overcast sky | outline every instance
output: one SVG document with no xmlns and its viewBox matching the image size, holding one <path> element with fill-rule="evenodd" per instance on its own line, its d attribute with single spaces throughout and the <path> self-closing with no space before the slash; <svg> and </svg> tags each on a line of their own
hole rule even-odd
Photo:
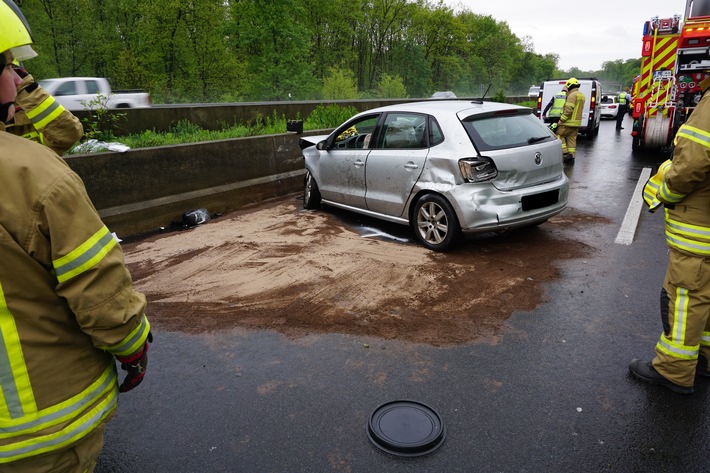
<svg viewBox="0 0 710 473">
<path fill-rule="evenodd" d="M 584 71 L 600 71 L 603 62 L 639 58 L 641 54 L 643 24 L 653 17 L 668 18 L 676 14 L 683 16 L 685 8 L 685 0 L 613 0 L 567 1 L 549 0 L 543 1 L 521 0 L 444 0 L 452 9 L 462 5 L 473 13 L 490 15 L 498 21 L 505 21 L 513 33 L 520 38 L 531 36 L 535 52 L 541 54 L 554 53 L 559 55 L 559 66 L 563 71 L 575 66 Z"/>
</svg>

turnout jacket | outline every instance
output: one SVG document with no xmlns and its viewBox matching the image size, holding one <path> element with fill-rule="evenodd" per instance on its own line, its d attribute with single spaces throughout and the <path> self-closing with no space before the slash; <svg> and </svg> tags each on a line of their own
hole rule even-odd
<svg viewBox="0 0 710 473">
<path fill-rule="evenodd" d="M 60 104 L 44 89 L 38 85 L 32 90 L 28 92 L 28 86 L 36 83 L 31 75 L 27 75 L 18 89 L 18 95 L 15 103 L 16 111 L 13 123 L 7 126 L 7 131 L 11 133 L 40 143 L 48 147 L 61 156 L 81 139 L 84 133 L 83 127 L 78 118 Z"/>
<path fill-rule="evenodd" d="M 580 127 L 582 122 L 582 118 L 585 100 L 585 96 L 580 91 L 578 87 L 575 87 L 568 92 L 566 101 L 563 108 L 562 114 L 560 118 L 561 124 L 568 127 Z"/>
<path fill-rule="evenodd" d="M 133 290 L 130 274 L 125 266 L 122 250 L 95 210 L 80 179 L 59 156 L 49 149 L 29 140 L 7 133 L 0 123 L 0 388 L 0 464 L 65 448 L 89 433 L 112 414 L 117 404 L 118 390 L 115 355 L 129 355 L 144 347 L 150 328 L 144 313 L 146 301 L 143 295 Z"/>
<path fill-rule="evenodd" d="M 665 219 L 666 239 L 669 247 L 693 256 L 710 257 L 710 94 L 706 93 L 710 85 L 710 79 L 706 79 L 700 83 L 704 94 L 702 99 L 685 124 L 681 126 L 675 138 L 675 148 L 672 160 L 667 168 L 657 193 L 657 198 L 665 204 Z"/>
</svg>

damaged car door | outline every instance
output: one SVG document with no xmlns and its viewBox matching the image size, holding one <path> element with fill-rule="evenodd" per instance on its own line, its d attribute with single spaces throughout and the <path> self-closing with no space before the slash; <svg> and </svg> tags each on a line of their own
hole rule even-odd
<svg viewBox="0 0 710 473">
<path fill-rule="evenodd" d="M 415 113 L 393 112 L 385 116 L 373 148 L 368 157 L 366 168 L 366 201 L 368 210 L 390 216 L 401 216 L 412 189 L 421 175 L 428 153 L 428 115 Z"/>
</svg>

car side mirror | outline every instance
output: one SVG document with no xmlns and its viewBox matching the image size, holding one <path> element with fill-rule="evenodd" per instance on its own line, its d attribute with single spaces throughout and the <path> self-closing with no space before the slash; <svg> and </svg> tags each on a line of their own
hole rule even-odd
<svg viewBox="0 0 710 473">
<path fill-rule="evenodd" d="M 328 150 L 326 141 L 322 141 L 316 144 L 316 149 L 321 150 Z"/>
</svg>

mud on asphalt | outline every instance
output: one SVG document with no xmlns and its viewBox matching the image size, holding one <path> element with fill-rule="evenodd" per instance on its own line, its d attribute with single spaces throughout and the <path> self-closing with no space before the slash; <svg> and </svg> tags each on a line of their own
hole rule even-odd
<svg viewBox="0 0 710 473">
<path fill-rule="evenodd" d="M 529 311 L 544 302 L 544 285 L 560 278 L 560 264 L 565 260 L 588 257 L 597 250 L 577 237 L 586 227 L 609 223 L 606 219 L 569 208 L 540 226 L 512 231 L 504 234 L 469 237 L 450 253 L 433 253 L 413 241 L 405 242 L 363 236 L 353 221 L 334 209 L 305 211 L 298 198 L 290 196 L 234 213 L 184 231 L 161 234 L 122 244 L 136 288 L 148 297 L 147 313 L 155 329 L 196 333 L 239 327 L 275 330 L 294 338 L 314 333 L 334 332 L 444 346 L 481 341 L 495 344 L 505 327 L 505 320 L 515 311 Z M 409 230 L 403 226 L 398 230 L 411 237 Z M 383 225 L 371 219 L 369 226 Z"/>
</svg>

